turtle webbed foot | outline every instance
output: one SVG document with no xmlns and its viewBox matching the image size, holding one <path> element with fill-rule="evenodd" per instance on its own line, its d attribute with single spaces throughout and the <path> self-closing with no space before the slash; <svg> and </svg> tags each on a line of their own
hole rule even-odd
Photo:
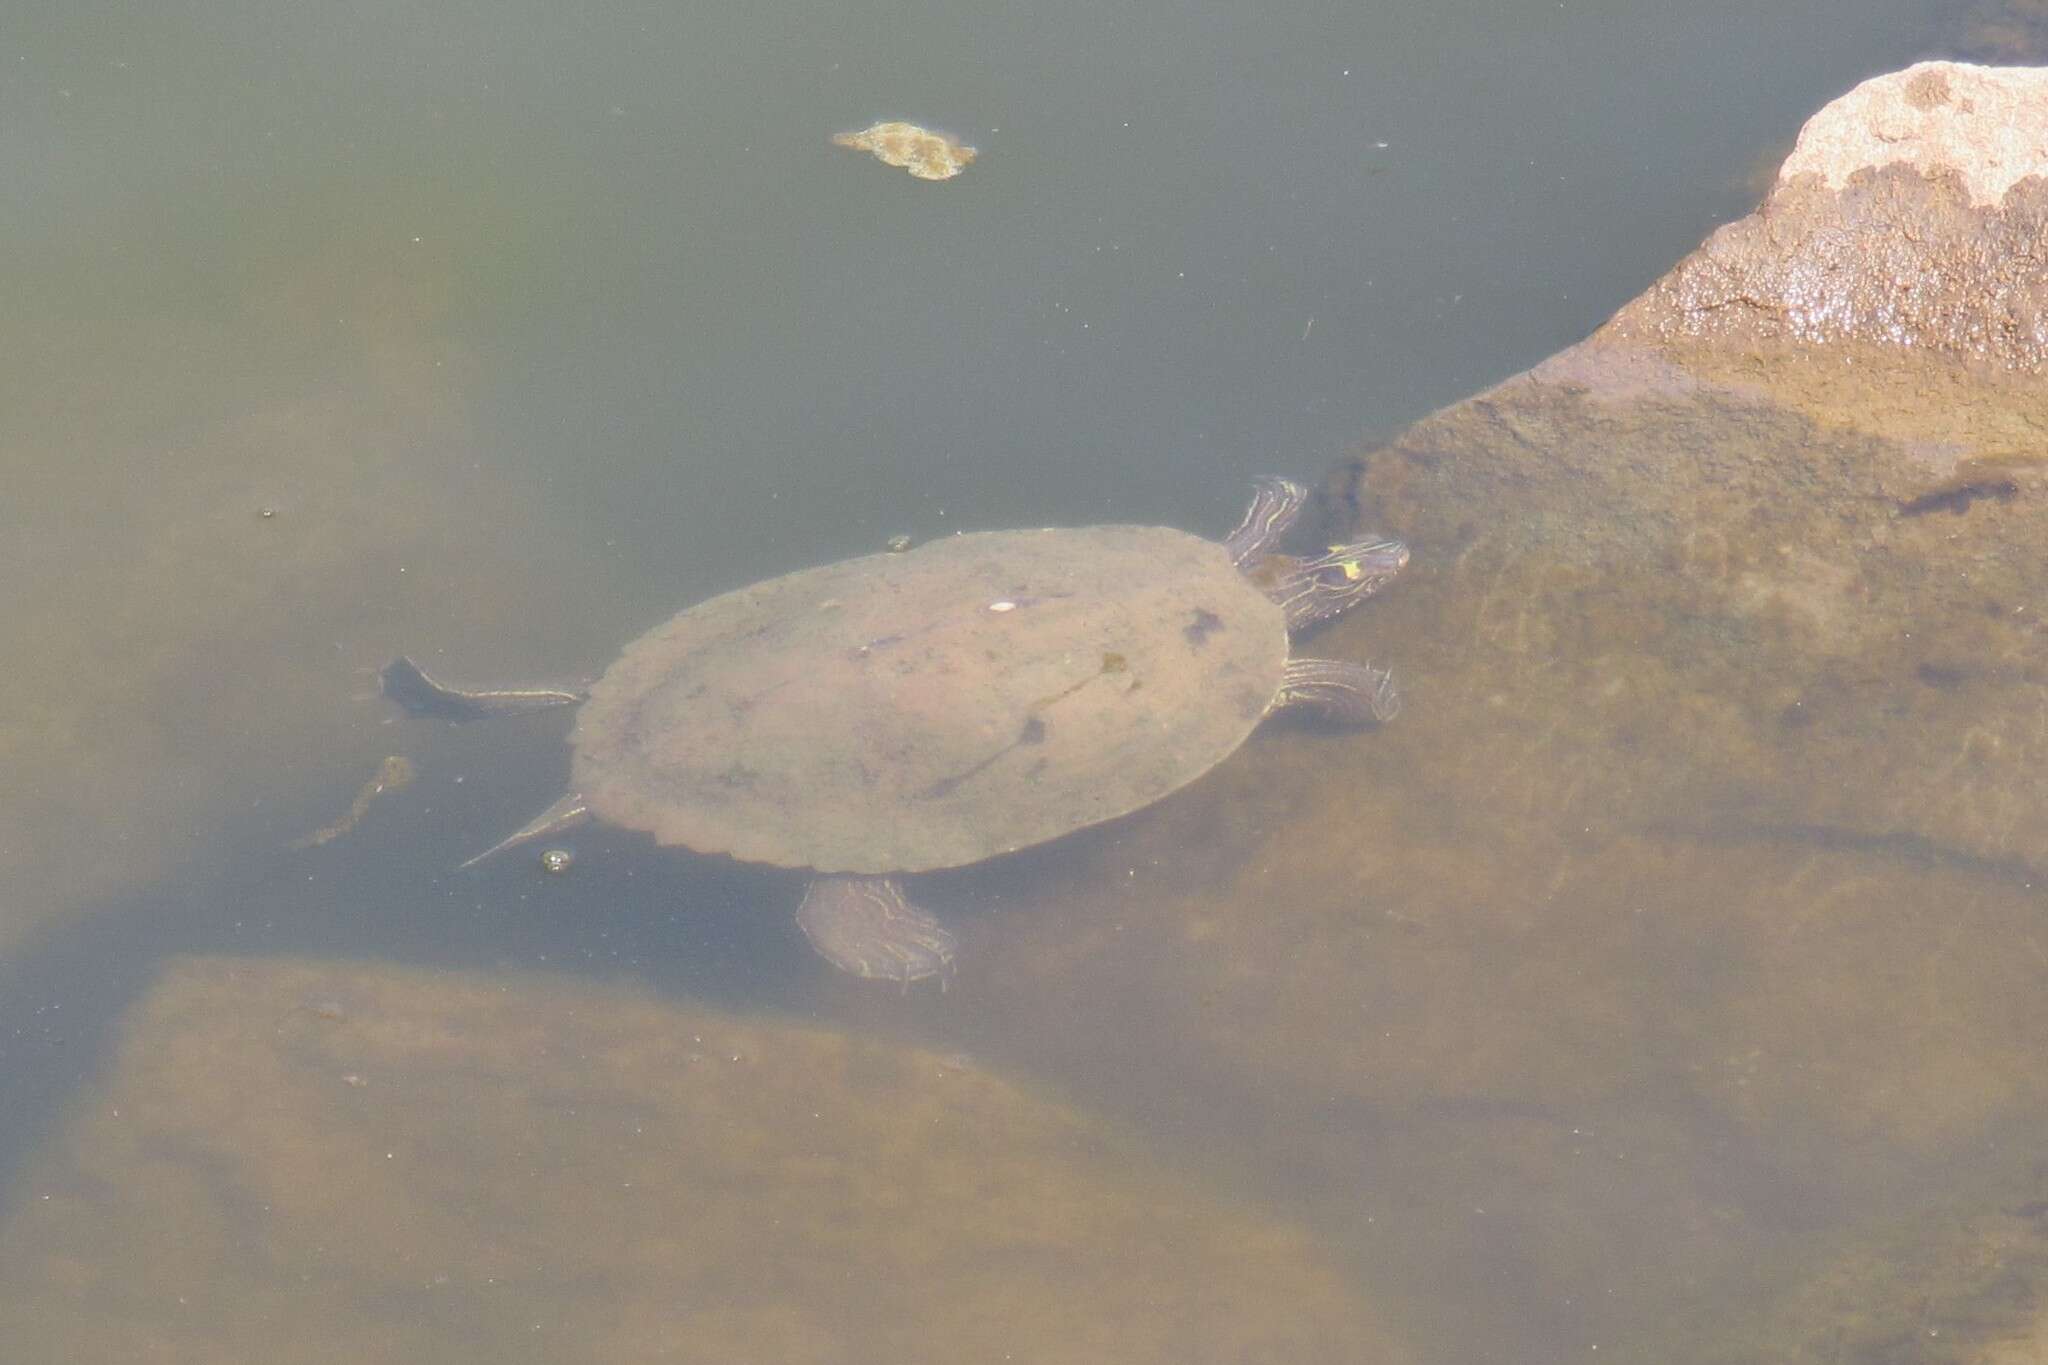
<svg viewBox="0 0 2048 1365">
<path fill-rule="evenodd" d="M 1300 707 L 1341 723 L 1357 725 L 1388 722 L 1399 712 L 1400 699 L 1390 672 L 1367 664 L 1323 659 L 1289 659 L 1273 709 Z"/>
<path fill-rule="evenodd" d="M 836 967 L 860 977 L 909 984 L 935 975 L 947 981 L 957 952 L 958 939 L 931 914 L 908 901 L 894 878 L 822 875 L 813 880 L 798 911 L 796 920 L 813 948 Z"/>
</svg>

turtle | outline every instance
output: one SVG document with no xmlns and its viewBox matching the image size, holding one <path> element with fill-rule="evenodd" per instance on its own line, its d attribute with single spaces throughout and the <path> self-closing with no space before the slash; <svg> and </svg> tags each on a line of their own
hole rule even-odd
<svg viewBox="0 0 2048 1365">
<path fill-rule="evenodd" d="M 1291 657 L 1291 637 L 1372 595 L 1408 563 L 1406 546 L 1378 535 L 1307 558 L 1278 552 L 1309 500 L 1301 483 L 1263 478 L 1241 522 L 1220 543 L 1171 527 L 1129 525 L 972 532 L 793 572 L 701 601 L 632 642 L 585 693 L 547 689 L 467 691 L 439 683 L 402 655 L 383 670 L 384 691 L 412 713 L 464 719 L 581 703 L 573 729 L 571 791 L 523 828 L 462 866 L 592 818 L 650 834 L 658 843 L 812 873 L 796 919 L 813 948 L 845 972 L 904 984 L 952 973 L 958 940 L 939 918 L 905 896 L 904 876 L 978 863 L 1137 811 L 1196 780 L 1235 751 L 1269 713 L 1300 707 L 1349 725 L 1387 722 L 1400 705 L 1390 672 L 1365 663 Z"/>
</svg>

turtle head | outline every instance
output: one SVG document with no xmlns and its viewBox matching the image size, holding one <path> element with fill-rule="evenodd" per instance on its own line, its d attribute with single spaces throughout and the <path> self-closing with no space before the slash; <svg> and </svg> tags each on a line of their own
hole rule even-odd
<svg viewBox="0 0 2048 1365">
<path fill-rule="evenodd" d="M 1321 556 L 1291 560 L 1268 589 L 1269 595 L 1285 609 L 1290 630 L 1299 630 L 1340 614 L 1380 589 L 1408 563 L 1409 550 L 1400 540 L 1375 537 L 1331 548 Z"/>
</svg>

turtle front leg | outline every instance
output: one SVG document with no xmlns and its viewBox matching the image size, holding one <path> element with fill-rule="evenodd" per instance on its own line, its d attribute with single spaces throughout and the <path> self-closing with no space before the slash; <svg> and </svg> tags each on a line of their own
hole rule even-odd
<svg viewBox="0 0 2048 1365">
<path fill-rule="evenodd" d="M 430 677 L 408 657 L 400 655 L 384 668 L 380 676 L 384 694 L 412 715 L 460 721 L 482 718 L 520 715 L 564 705 L 578 704 L 585 698 L 583 693 L 558 689 L 510 689 L 466 690 L 453 688 Z"/>
<path fill-rule="evenodd" d="M 1243 570 L 1261 556 L 1276 550 L 1307 504 L 1310 491 L 1302 484 L 1283 477 L 1272 476 L 1256 479 L 1254 498 L 1238 525 L 1222 542 L 1235 566 Z"/>
<path fill-rule="evenodd" d="M 835 966 L 862 978 L 895 981 L 905 985 L 934 976 L 941 977 L 942 988 L 951 972 L 958 945 L 957 938 L 931 914 L 907 901 L 895 878 L 822 875 L 813 880 L 797 913 L 797 921 L 813 948 Z"/>
<path fill-rule="evenodd" d="M 1319 659 L 1289 659 L 1272 709 L 1299 707 L 1310 709 L 1330 720 L 1357 725 L 1388 722 L 1400 711 L 1400 700 L 1390 672 L 1364 663 Z"/>
</svg>

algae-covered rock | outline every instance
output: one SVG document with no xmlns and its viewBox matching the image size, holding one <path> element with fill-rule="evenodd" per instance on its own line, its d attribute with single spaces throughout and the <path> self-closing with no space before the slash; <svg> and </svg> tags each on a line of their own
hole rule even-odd
<svg viewBox="0 0 2048 1365">
<path fill-rule="evenodd" d="M 2048 287 L 2012 262 L 2019 224 L 2039 221 L 2043 181 L 2018 182 L 1997 205 L 1974 204 L 1961 176 L 1918 182 L 1947 205 L 1950 236 L 1909 235 L 1926 258 L 1948 260 L 1943 328 L 1893 338 L 1884 320 L 1851 338 L 1792 329 L 1801 298 L 1771 256 L 1885 236 L 1871 177 L 1918 178 L 1910 167 L 1850 173 L 1834 162 L 1841 191 L 1802 171 L 1752 221 L 1718 233 L 1703 257 L 1746 242 L 1740 307 L 1694 306 L 1696 257 L 1584 344 L 1428 421 L 1332 478 L 1333 534 L 1372 528 L 1411 541 L 1412 567 L 1370 615 L 1318 638 L 1317 652 L 1397 659 L 1408 708 L 1366 743 L 1272 731 L 1185 800 L 1126 828 L 1089 875 L 1052 889 L 1043 914 L 994 917 L 984 933 L 1029 938 L 1018 994 L 1128 974 L 1173 1048 L 1193 1036 L 1240 1075 L 1383 1101 L 1599 1101 L 1642 1083 L 1645 1068 L 1703 1090 L 1759 1137 L 1785 1124 L 1886 1149 L 1927 1150 L 2048 1097 L 2048 1080 L 2030 1060 L 2048 1040 L 2048 997 L 2029 986 L 2048 956 L 2031 923 L 2048 860 L 2048 645 L 2037 619 L 2048 596 L 2048 497 L 2007 436 L 2048 429 L 2048 394 L 2013 323 Z M 1937 343 L 1975 334 L 1964 318 L 1973 277 L 2004 349 L 1962 354 Z M 1887 82 L 1908 101 L 1973 87 L 1936 69 Z M 1835 269 L 1811 272 L 1842 300 L 1894 287 Z M 1944 411 L 1957 414 L 1939 453 L 1898 412 L 1930 428 Z M 1999 483 L 1953 482 L 2003 457 Z M 1836 195 L 1835 217 L 1822 227 L 1818 194 Z"/>
<path fill-rule="evenodd" d="M 197 958 L 174 963 L 134 1010 L 109 1074 L 19 1182 L 0 1239 L 0 1336 L 24 1359 L 205 1361 L 894 1361 L 911 1360 L 1208 1361 L 1399 1360 L 1331 1264 L 1299 1229 L 1224 1202 L 1155 1167 L 1111 1131 L 957 1058 L 541 978 L 460 976 L 375 967 Z"/>
<path fill-rule="evenodd" d="M 2037 254 L 2048 233 L 2048 181 L 1901 160 L 1851 169 L 1839 115 L 1823 112 L 1759 213 L 1725 229 L 1588 341 L 1475 399 L 1437 415 L 1337 481 L 1342 498 L 1416 544 L 1417 580 L 1378 620 L 1404 607 L 1439 624 L 1437 661 L 1414 665 L 1488 707 L 1472 716 L 1539 761 L 1513 765 L 1543 782 L 1542 750 L 1576 762 L 1593 782 L 1552 783 L 1550 793 L 1602 820 L 1626 791 L 1630 817 L 1726 826 L 1795 824 L 1932 840 L 1974 856 L 2048 867 L 2048 741 L 2040 544 L 2048 463 L 2048 283 Z M 1891 103 L 1851 102 L 1874 136 L 1905 143 L 1898 121 L 1938 121 L 1950 147 L 1979 86 L 2002 93 L 1995 110 L 2032 111 L 2037 144 L 2048 125 L 2048 76 L 1931 64 L 1876 82 Z"/>
<path fill-rule="evenodd" d="M 1495 847 L 1518 858 L 1564 839 L 1597 864 L 1633 839 L 1693 844 L 1696 883 L 1673 893 L 1719 923 L 1757 970 L 1716 982 L 1701 1046 L 1734 1050 L 1744 1035 L 1770 1037 L 1781 1081 L 1744 1088 L 1740 1109 L 1764 1130 L 1789 1117 L 1766 1093 L 1839 1130 L 1911 1145 L 1961 1136 L 2001 1109 L 2048 1101 L 2045 1078 L 2007 1064 L 2048 1027 L 2044 997 L 2004 978 L 2042 955 L 2027 909 L 2048 862 L 2048 657 L 2040 615 L 2048 594 L 2048 446 L 2048 279 L 2038 266 L 2048 202 L 2037 149 L 2048 136 L 2048 75 L 1929 64 L 1878 82 L 1814 120 L 1771 197 L 1752 219 L 1729 226 L 1584 344 L 1423 423 L 1332 482 L 1341 506 L 1414 544 L 1416 569 L 1373 621 L 1380 639 L 1397 632 L 1412 704 L 1374 761 L 1402 765 L 1410 800 L 1495 829 Z M 2027 116 L 2036 158 L 1995 158 L 2014 130 L 1985 126 L 1984 157 L 1965 166 L 1971 122 Z M 1817 996 L 1786 955 L 1829 978 L 1816 938 L 1868 970 Z M 1954 1108 L 1942 1096 L 1985 1061 L 2004 1076 L 1995 1096 Z M 1550 873 L 1533 864 L 1524 913 L 1559 914 Z M 1927 984 L 1962 959 L 1972 964 L 1937 991 Z M 1884 956 L 1870 951 L 1876 923 L 1894 935 Z M 1412 888 L 1382 881 L 1377 889 L 1398 905 Z M 1893 1011 L 1902 989 L 1929 1012 Z M 1871 1021 L 1896 1051 L 1869 1050 Z"/>
<path fill-rule="evenodd" d="M 1201 1084 L 1209 1114 L 1260 1106 L 1303 1166 L 1340 1182 L 1371 1162 L 1412 1203 L 1404 1216 L 1381 1192 L 1319 1202 L 1326 1223 L 1386 1235 L 1438 1285 L 1463 1274 L 1476 1237 L 1507 1279 L 1557 1303 L 1627 1278 L 1659 1285 L 1577 1310 L 1620 1330 L 1788 1245 L 1788 1210 L 1870 1209 L 1995 1132 L 2036 1131 L 2048 1112 L 2048 939 L 2040 913 L 2048 872 L 2048 466 L 2048 280 L 2039 267 L 2048 181 L 1941 169 L 1933 160 L 1857 168 L 1814 153 L 1750 220 L 1730 226 L 1589 340 L 1342 467 L 1327 484 L 1332 538 L 1370 528 L 1410 543 L 1412 566 L 1370 615 L 1316 639 L 1316 653 L 1394 659 L 1407 708 L 1366 742 L 1272 728 L 1189 794 L 1092 843 L 1087 867 L 1068 859 L 1027 912 L 985 916 L 972 958 L 1005 963 L 1004 979 L 961 982 L 1001 996 L 1034 1046 L 1093 1059 L 1108 1049 L 1159 1093 Z M 1889 138 L 1913 115 L 1955 131 L 1983 80 L 2048 143 L 2042 75 L 1931 67 L 1886 81 L 1892 103 L 1854 105 Z M 1490 1191 L 1485 1229 L 1446 1234 L 1444 1212 L 1499 1166 L 1524 1178 Z M 1627 1154 L 1596 1170 L 1558 1134 Z M 1545 1166 L 1527 1134 L 1557 1138 Z"/>
<path fill-rule="evenodd" d="M 2037 1187 L 1991 1203 L 1944 1205 L 1855 1228 L 1814 1258 L 1818 1268 L 1806 1270 L 1772 1297 L 1768 1307 L 1734 1328 L 1727 1343 L 1701 1357 L 1709 1365 L 1768 1360 L 1784 1365 L 1834 1365 L 1838 1362 L 1909 1362 L 1913 1365 L 2034 1365 L 2048 1356 L 2048 1205 Z"/>
</svg>

